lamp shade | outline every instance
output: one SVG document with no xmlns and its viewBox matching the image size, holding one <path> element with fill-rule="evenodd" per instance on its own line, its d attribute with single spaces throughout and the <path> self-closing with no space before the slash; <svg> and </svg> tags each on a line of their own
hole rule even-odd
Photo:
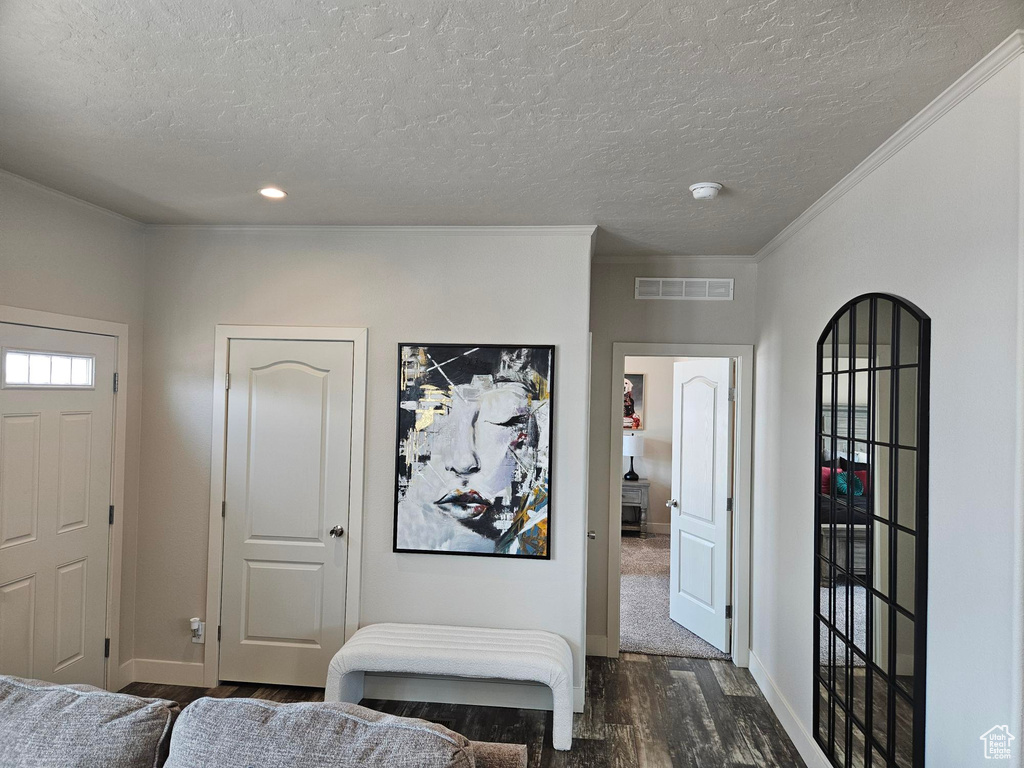
<svg viewBox="0 0 1024 768">
<path fill-rule="evenodd" d="M 644 454 L 644 438 L 633 434 L 623 435 L 623 456 L 636 457 L 642 457 Z"/>
</svg>

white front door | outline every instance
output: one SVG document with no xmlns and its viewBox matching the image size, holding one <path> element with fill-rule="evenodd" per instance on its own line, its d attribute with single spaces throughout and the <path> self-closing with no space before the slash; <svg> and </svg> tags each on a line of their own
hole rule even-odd
<svg viewBox="0 0 1024 768">
<path fill-rule="evenodd" d="M 0 550 L 0 673 L 59 682 L 104 686 L 109 523 L 114 408 L 113 378 L 117 355 L 117 339 L 107 336 L 0 323 Z"/>
<path fill-rule="evenodd" d="M 344 642 L 348 510 L 349 502 L 354 344 L 337 341 L 230 340 L 229 366 L 220 678 L 224 680 L 323 687 L 330 660 Z"/>
<path fill-rule="evenodd" d="M 728 506 L 731 489 L 731 405 L 729 398 L 731 379 L 731 360 L 715 358 L 674 363 L 674 432 L 672 446 L 672 499 L 669 503 L 671 516 L 670 617 L 724 652 L 730 652 L 730 633 L 727 609 L 730 594 L 731 528 Z"/>
</svg>

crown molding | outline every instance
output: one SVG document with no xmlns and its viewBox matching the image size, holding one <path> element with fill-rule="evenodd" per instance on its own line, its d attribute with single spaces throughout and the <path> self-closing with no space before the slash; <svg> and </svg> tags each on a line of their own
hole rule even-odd
<svg viewBox="0 0 1024 768">
<path fill-rule="evenodd" d="M 51 196 L 108 216 L 146 231 L 269 231 L 344 232 L 357 234 L 402 233 L 422 235 L 475 235 L 479 236 L 510 235 L 555 236 L 581 236 L 593 238 L 597 229 L 596 225 L 534 225 L 516 226 L 508 225 L 456 226 L 434 225 L 314 225 L 292 224 L 203 224 L 199 223 L 161 224 L 141 221 L 0 168 L 0 177 L 24 185 Z"/>
<path fill-rule="evenodd" d="M 685 264 L 697 262 L 702 263 L 751 264 L 756 263 L 755 255 L 749 255 L 679 254 L 677 255 L 646 255 L 633 256 L 595 255 L 592 260 L 594 264 L 611 265 L 664 264 L 671 264 L 676 263 Z"/>
<path fill-rule="evenodd" d="M 400 225 L 331 225 L 273 224 L 146 224 L 147 231 L 218 231 L 229 232 L 248 231 L 271 232 L 277 231 L 330 232 L 361 234 L 405 234 L 445 236 L 457 235 L 464 236 L 522 235 L 531 236 L 576 236 L 593 237 L 596 230 L 596 225 L 534 226 L 486 226 Z"/>
<path fill-rule="evenodd" d="M 841 180 L 775 236 L 755 254 L 754 260 L 759 262 L 773 253 L 848 192 L 915 139 L 920 134 L 1024 52 L 1024 30 L 1017 30 L 992 51 L 984 57 L 929 104 L 900 128 Z"/>
<path fill-rule="evenodd" d="M 0 168 L 0 178 L 11 180 L 58 199 L 75 204 L 140 229 L 146 227 L 145 223 L 117 212 L 66 193 L 6 170 Z"/>
</svg>

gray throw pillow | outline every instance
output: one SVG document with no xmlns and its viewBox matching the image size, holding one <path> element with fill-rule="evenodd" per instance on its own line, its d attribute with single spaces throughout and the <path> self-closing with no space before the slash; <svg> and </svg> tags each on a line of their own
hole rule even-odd
<svg viewBox="0 0 1024 768">
<path fill-rule="evenodd" d="M 91 686 L 79 685 L 59 685 L 40 681 L 0 676 L 0 767 L 9 768 L 159 768 L 166 755 L 171 727 L 178 710 L 177 703 L 107 692 Z"/>
<path fill-rule="evenodd" d="M 472 751 L 466 738 L 438 725 L 419 720 L 391 716 L 351 704 L 339 703 L 309 703 L 283 704 L 262 700 L 201 698 L 183 709 L 172 733 L 170 755 L 165 768 L 346 768 L 358 766 L 362 768 L 475 768 Z"/>
</svg>

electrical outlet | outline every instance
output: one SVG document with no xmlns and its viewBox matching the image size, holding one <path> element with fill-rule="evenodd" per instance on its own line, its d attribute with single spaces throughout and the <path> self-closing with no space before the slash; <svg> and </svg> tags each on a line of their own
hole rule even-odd
<svg viewBox="0 0 1024 768">
<path fill-rule="evenodd" d="M 205 644 L 205 623 L 200 618 L 195 617 L 190 620 L 191 636 L 192 643 L 197 644 Z"/>
</svg>

